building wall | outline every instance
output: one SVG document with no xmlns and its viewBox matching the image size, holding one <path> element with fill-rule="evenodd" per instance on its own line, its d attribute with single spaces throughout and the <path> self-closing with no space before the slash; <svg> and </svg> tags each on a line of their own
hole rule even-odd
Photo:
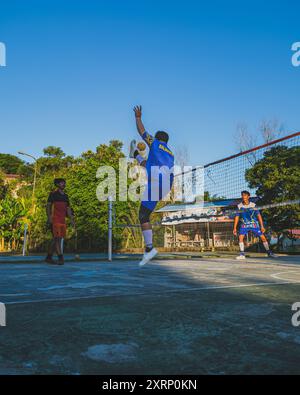
<svg viewBox="0 0 300 395">
<path fill-rule="evenodd" d="M 228 222 L 205 222 L 189 224 L 187 223 L 174 226 L 165 226 L 164 247 L 168 249 L 197 249 L 228 248 L 228 249 L 238 245 L 237 239 L 233 235 L 233 221 Z"/>
</svg>

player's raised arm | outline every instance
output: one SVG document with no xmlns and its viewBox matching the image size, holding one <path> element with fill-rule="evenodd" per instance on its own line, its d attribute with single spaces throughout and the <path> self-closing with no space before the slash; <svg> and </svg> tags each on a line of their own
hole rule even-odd
<svg viewBox="0 0 300 395">
<path fill-rule="evenodd" d="M 139 133 L 142 138 L 146 130 L 143 124 L 142 119 L 142 106 L 135 106 L 134 109 L 135 116 L 136 120 L 136 124 L 138 132 Z"/>
</svg>

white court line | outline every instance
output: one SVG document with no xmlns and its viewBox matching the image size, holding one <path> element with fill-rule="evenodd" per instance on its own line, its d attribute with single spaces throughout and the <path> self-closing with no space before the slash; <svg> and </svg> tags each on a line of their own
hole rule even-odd
<svg viewBox="0 0 300 395">
<path fill-rule="evenodd" d="M 11 294 L 0 294 L 0 297 L 5 297 L 20 296 L 27 296 L 32 294 L 29 293 L 15 293 Z"/>
<path fill-rule="evenodd" d="M 166 294 L 178 293 L 215 290 L 230 289 L 236 289 L 254 287 L 274 286 L 279 285 L 292 285 L 299 284 L 300 281 L 295 282 L 283 281 L 281 282 L 276 282 L 244 284 L 223 286 L 211 286 L 195 288 L 191 288 L 171 290 L 163 291 L 128 294 L 97 295 L 89 296 L 80 296 L 67 298 L 57 299 L 26 300 L 22 301 L 9 302 L 5 302 L 6 305 L 13 305 L 35 303 L 44 303 L 51 302 L 56 303 L 68 301 L 85 300 L 109 298 L 122 297 L 150 296 L 162 296 Z"/>
<path fill-rule="evenodd" d="M 300 279 L 299 281 L 293 280 L 295 279 L 284 278 L 280 277 L 281 275 L 286 274 L 292 273 L 296 273 L 300 274 L 300 270 L 293 270 L 295 271 L 291 271 L 279 272 L 271 275 L 272 278 L 283 281 L 294 281 L 294 282 L 296 281 L 296 283 L 300 283 Z"/>
<path fill-rule="evenodd" d="M 196 262 L 200 263 L 198 262 L 205 263 L 221 263 L 225 265 L 231 264 L 230 268 L 238 268 L 249 269 L 253 268 L 258 269 L 274 268 L 274 267 L 278 268 L 282 267 L 283 268 L 299 268 L 300 270 L 300 266 L 299 263 L 293 262 L 283 262 L 272 260 L 273 261 L 267 260 L 257 260 L 254 258 L 247 258 L 246 261 L 242 263 L 235 259 L 230 259 L 224 260 L 222 259 L 218 260 L 202 261 L 200 260 Z"/>
</svg>

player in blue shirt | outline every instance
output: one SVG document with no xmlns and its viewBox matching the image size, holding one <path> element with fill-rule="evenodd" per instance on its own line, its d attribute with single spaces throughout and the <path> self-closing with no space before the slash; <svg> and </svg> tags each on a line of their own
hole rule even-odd
<svg viewBox="0 0 300 395">
<path fill-rule="evenodd" d="M 152 227 L 150 221 L 150 216 L 158 203 L 168 195 L 171 190 L 174 178 L 174 156 L 168 145 L 169 135 L 163 131 L 158 131 L 154 137 L 147 132 L 142 121 L 142 107 L 137 105 L 134 109 L 137 129 L 140 135 L 149 147 L 149 154 L 147 159 L 141 156 L 135 145 L 131 146 L 131 152 L 130 156 L 135 158 L 141 166 L 145 166 L 147 173 L 147 183 L 140 207 L 139 218 L 145 243 L 146 249 L 143 259 L 140 263 L 140 266 L 143 266 L 156 256 L 158 252 L 153 246 L 153 238 Z"/>
<path fill-rule="evenodd" d="M 240 223 L 239 235 L 239 239 L 240 255 L 236 258 L 239 260 L 245 260 L 245 252 L 244 239 L 247 234 L 251 232 L 255 235 L 260 238 L 269 257 L 275 257 L 275 256 L 270 249 L 269 244 L 264 234 L 265 230 L 262 216 L 258 209 L 256 209 L 256 204 L 250 201 L 250 193 L 247 191 L 242 191 L 242 202 L 238 206 L 239 211 L 235 218 L 234 223 L 234 228 L 233 232 L 236 237 L 237 233 L 238 235 L 237 228 Z"/>
</svg>

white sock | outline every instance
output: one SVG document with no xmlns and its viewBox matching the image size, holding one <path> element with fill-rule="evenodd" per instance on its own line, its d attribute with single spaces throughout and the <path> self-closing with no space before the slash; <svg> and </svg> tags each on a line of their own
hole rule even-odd
<svg viewBox="0 0 300 395">
<path fill-rule="evenodd" d="M 152 229 L 148 230 L 144 230 L 143 233 L 142 231 L 144 239 L 146 247 L 148 248 L 152 248 L 153 246 L 153 234 Z"/>
<path fill-rule="evenodd" d="M 269 252 L 270 250 L 269 243 L 268 242 L 264 242 L 263 244 L 266 251 Z"/>
<path fill-rule="evenodd" d="M 239 243 L 240 250 L 241 254 L 245 254 L 244 253 L 245 248 L 244 243 Z"/>
</svg>

